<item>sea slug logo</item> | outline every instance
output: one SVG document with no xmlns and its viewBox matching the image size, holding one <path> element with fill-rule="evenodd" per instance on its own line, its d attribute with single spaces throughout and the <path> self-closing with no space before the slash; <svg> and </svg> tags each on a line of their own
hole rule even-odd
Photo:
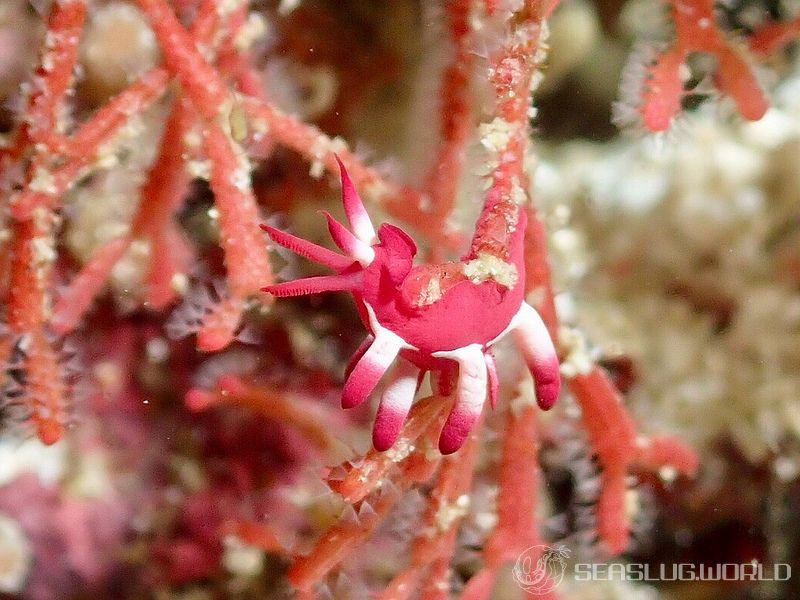
<svg viewBox="0 0 800 600">
<path fill-rule="evenodd" d="M 562 580 L 566 567 L 566 560 L 571 552 L 564 546 L 552 547 L 544 545 L 537 545 L 527 549 L 519 556 L 513 569 L 513 575 L 518 584 L 527 592 L 533 594 L 545 594 L 554 590 Z"/>
</svg>

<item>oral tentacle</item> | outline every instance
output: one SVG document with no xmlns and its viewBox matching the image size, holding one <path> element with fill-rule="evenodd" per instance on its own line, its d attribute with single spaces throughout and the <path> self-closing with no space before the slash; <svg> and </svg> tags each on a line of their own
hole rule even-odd
<svg viewBox="0 0 800 600">
<path fill-rule="evenodd" d="M 512 320 L 512 334 L 522 354 L 533 377 L 535 383 L 537 403 L 541 409 L 548 410 L 553 407 L 560 394 L 560 377 L 558 356 L 547 329 L 538 312 L 525 302 Z"/>
<path fill-rule="evenodd" d="M 273 242 L 281 246 L 290 250 L 296 254 L 307 259 L 337 271 L 343 271 L 353 263 L 353 259 L 339 254 L 328 249 L 288 233 L 275 228 L 266 224 L 260 224 L 261 229 L 269 235 Z"/>
<path fill-rule="evenodd" d="M 375 339 L 355 366 L 345 382 L 342 394 L 342 408 L 352 408 L 364 402 L 374 390 L 380 380 L 405 344 L 401 338 L 386 328 L 378 328 L 375 332 Z"/>
<path fill-rule="evenodd" d="M 347 274 L 311 277 L 267 286 L 260 289 L 277 297 L 292 297 L 334 291 L 348 291 L 353 292 L 361 289 L 363 281 L 362 272 Z"/>
<path fill-rule="evenodd" d="M 487 370 L 488 384 L 488 398 L 491 408 L 495 410 L 497 401 L 499 388 L 499 381 L 496 366 L 496 362 L 494 357 L 490 350 L 486 350 L 484 353 L 484 358 Z"/>
<path fill-rule="evenodd" d="M 365 267 L 369 265 L 373 261 L 375 254 L 371 246 L 358 238 L 343 225 L 336 220 L 326 211 L 322 211 L 327 221 L 329 232 L 334 242 L 343 252 L 357 260 Z"/>
<path fill-rule="evenodd" d="M 370 245 L 374 244 L 376 233 L 368 213 L 345 168 L 338 156 L 335 157 L 339 165 L 341 178 L 343 204 L 346 216 L 352 230 L 356 237 L 365 244 Z"/>
<path fill-rule="evenodd" d="M 376 450 L 383 451 L 392 447 L 397 439 L 411 407 L 417 390 L 420 372 L 418 368 L 406 360 L 401 359 L 397 365 L 390 382 L 382 394 L 373 429 L 373 444 Z"/>
<path fill-rule="evenodd" d="M 450 454 L 458 450 L 463 444 L 480 415 L 487 393 L 488 374 L 482 346 L 478 344 L 473 344 L 453 351 L 434 353 L 434 355 L 453 359 L 458 363 L 459 369 L 455 403 L 446 421 L 439 438 L 439 451 L 445 455 Z"/>
</svg>

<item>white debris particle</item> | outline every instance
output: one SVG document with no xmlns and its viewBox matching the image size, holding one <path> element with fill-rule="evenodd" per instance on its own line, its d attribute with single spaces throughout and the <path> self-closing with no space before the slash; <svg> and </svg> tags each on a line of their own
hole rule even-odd
<svg viewBox="0 0 800 600">
<path fill-rule="evenodd" d="M 52 72 L 54 65 L 55 54 L 52 52 L 46 52 L 42 58 L 41 65 L 43 72 Z"/>
<path fill-rule="evenodd" d="M 82 452 L 77 465 L 72 465 L 76 470 L 68 482 L 69 493 L 82 498 L 99 498 L 108 496 L 112 492 L 111 473 L 107 457 L 103 452 L 98 451 Z"/>
<path fill-rule="evenodd" d="M 189 457 L 176 456 L 170 460 L 170 465 L 175 474 L 186 489 L 196 492 L 207 488 L 209 484 L 203 468 L 197 461 Z"/>
<path fill-rule="evenodd" d="M 102 170 L 109 170 L 120 164 L 119 159 L 115 153 L 113 140 L 108 148 L 101 148 L 93 165 L 94 168 Z"/>
<path fill-rule="evenodd" d="M 484 123 L 479 126 L 479 132 L 481 139 L 481 144 L 488 150 L 492 152 L 500 152 L 504 150 L 508 144 L 516 126 L 500 117 L 496 117 L 489 123 Z"/>
<path fill-rule="evenodd" d="M 480 283 L 485 281 L 492 280 L 511 289 L 517 283 L 518 273 L 515 265 L 507 262 L 498 257 L 488 253 L 480 253 L 477 258 L 465 263 L 464 268 L 464 274 L 474 283 Z"/>
<path fill-rule="evenodd" d="M 666 483 L 670 483 L 674 481 L 678 477 L 678 471 L 674 466 L 668 465 L 661 467 L 658 471 L 658 475 L 661 480 Z"/>
<path fill-rule="evenodd" d="M 120 391 L 123 378 L 123 374 L 121 368 L 117 363 L 110 361 L 100 361 L 93 366 L 92 371 L 94 380 L 100 387 L 103 392 L 109 394 L 115 393 Z"/>
<path fill-rule="evenodd" d="M 436 447 L 430 446 L 425 449 L 424 453 L 424 457 L 428 462 L 440 459 L 442 455 Z"/>
<path fill-rule="evenodd" d="M 249 123 L 253 131 L 253 136 L 256 140 L 260 139 L 264 136 L 269 133 L 269 123 L 265 119 L 259 118 L 255 118 Z"/>
<path fill-rule="evenodd" d="M 442 295 L 440 281 L 438 277 L 432 277 L 428 282 L 424 289 L 420 291 L 419 297 L 417 302 L 419 306 L 426 306 L 432 304 L 441 299 Z"/>
<path fill-rule="evenodd" d="M 551 242 L 560 252 L 565 253 L 573 252 L 577 249 L 581 249 L 581 238 L 575 230 L 565 228 L 554 231 L 551 237 Z"/>
<path fill-rule="evenodd" d="M 448 531 L 454 522 L 464 517 L 467 513 L 470 503 L 470 497 L 465 494 L 460 496 L 451 504 L 446 503 L 440 506 L 435 518 L 436 524 L 440 532 L 444 533 Z"/>
<path fill-rule="evenodd" d="M 189 286 L 189 279 L 187 275 L 183 273 L 175 273 L 172 278 L 170 282 L 171 288 L 177 293 L 182 296 L 188 292 Z"/>
<path fill-rule="evenodd" d="M 36 237 L 31 242 L 33 253 L 33 259 L 38 266 L 45 266 L 50 264 L 57 258 L 57 254 L 53 246 L 53 241 L 48 238 Z"/>
<path fill-rule="evenodd" d="M 795 458 L 793 458 L 786 456 L 781 456 L 776 458 L 773 465 L 773 471 L 780 480 L 787 483 L 795 480 L 800 473 L 800 466 Z"/>
<path fill-rule="evenodd" d="M 269 25 L 264 16 L 258 13 L 252 12 L 248 14 L 247 22 L 238 31 L 234 42 L 237 50 L 242 51 L 248 50 L 256 40 L 265 38 L 270 33 Z"/>
<path fill-rule="evenodd" d="M 384 453 L 387 458 L 393 462 L 397 463 L 405 459 L 414 449 L 413 444 L 410 444 L 408 440 L 404 438 L 400 438 L 393 446 Z"/>
<path fill-rule="evenodd" d="M 151 253 L 150 241 L 146 239 L 137 239 L 132 242 L 124 256 L 113 266 L 112 277 L 114 283 L 121 295 L 118 300 L 122 301 L 124 295 L 128 302 L 133 302 L 133 298 L 144 288 L 144 279 L 149 270 Z"/>
<path fill-rule="evenodd" d="M 311 153 L 315 158 L 310 167 L 310 176 L 317 178 L 321 178 L 325 171 L 324 159 L 331 153 L 341 153 L 347 150 L 347 143 L 340 137 L 328 138 L 324 136 L 319 136 L 314 142 L 311 149 Z"/>
<path fill-rule="evenodd" d="M 537 70 L 532 74 L 530 81 L 530 91 L 533 92 L 538 88 L 544 79 L 544 75 L 541 71 Z"/>
<path fill-rule="evenodd" d="M 287 15 L 296 9 L 300 4 L 300 0 L 281 0 L 278 9 L 278 13 L 283 16 Z"/>
<path fill-rule="evenodd" d="M 169 355 L 169 346 L 166 340 L 162 337 L 155 337 L 148 341 L 145 348 L 148 361 L 159 363 L 165 361 Z"/>
<path fill-rule="evenodd" d="M 48 170 L 43 167 L 38 167 L 28 186 L 31 191 L 37 192 L 49 195 L 55 195 L 57 192 L 54 175 Z"/>
<path fill-rule="evenodd" d="M 217 12 L 221 17 L 225 18 L 229 15 L 233 14 L 242 4 L 244 0 L 223 0 L 217 4 Z"/>
<path fill-rule="evenodd" d="M 44 42 L 46 51 L 51 51 L 55 49 L 59 43 L 60 35 L 52 31 L 46 31 L 45 38 Z"/>
<path fill-rule="evenodd" d="M 476 514 L 474 518 L 475 523 L 479 528 L 485 532 L 493 530 L 498 522 L 498 517 L 496 513 L 488 511 L 483 511 Z"/>
<path fill-rule="evenodd" d="M 187 147 L 194 148 L 199 148 L 202 143 L 202 135 L 198 127 L 194 127 L 185 134 L 183 139 L 184 143 Z"/>
<path fill-rule="evenodd" d="M 641 499 L 639 491 L 633 488 L 627 490 L 625 496 L 625 512 L 628 517 L 633 520 L 639 513 L 641 509 Z"/>
<path fill-rule="evenodd" d="M 224 550 L 223 552 L 222 563 L 225 569 L 233 575 L 240 577 L 250 578 L 258 576 L 263 571 L 265 556 L 263 551 L 257 547 L 245 544 L 242 540 L 235 536 L 226 536 L 223 541 Z"/>
<path fill-rule="evenodd" d="M 0 486 L 5 485 L 24 473 L 32 473 L 36 475 L 43 485 L 53 485 L 64 473 L 66 466 L 68 443 L 58 443 L 51 446 L 47 446 L 41 443 L 38 438 L 32 437 L 22 441 L 10 435 L 0 440 L 0 464 L 4 466 L 0 471 Z"/>
<path fill-rule="evenodd" d="M 374 180 L 365 185 L 363 190 L 365 198 L 371 203 L 380 204 L 389 195 L 390 189 L 386 183 L 381 180 Z"/>
<path fill-rule="evenodd" d="M 186 163 L 187 170 L 192 177 L 208 181 L 210 179 L 212 166 L 210 161 L 206 159 L 202 160 L 197 159 L 195 160 L 188 160 Z"/>
<path fill-rule="evenodd" d="M 518 176 L 512 179 L 511 193 L 510 195 L 512 202 L 519 206 L 524 205 L 527 201 L 527 196 L 524 190 L 520 184 Z"/>
<path fill-rule="evenodd" d="M 231 176 L 231 182 L 239 191 L 243 192 L 247 192 L 250 188 L 250 175 L 248 170 L 243 168 L 239 168 L 234 171 Z"/>
<path fill-rule="evenodd" d="M 309 174 L 312 178 L 317 179 L 321 178 L 325 171 L 325 167 L 323 162 L 319 160 L 316 160 L 311 163 L 309 170 Z"/>
<path fill-rule="evenodd" d="M 0 592 L 11 594 L 16 594 L 21 592 L 24 586 L 32 564 L 33 556 L 31 545 L 25 533 L 17 521 L 4 514 L 0 513 Z"/>
<path fill-rule="evenodd" d="M 563 377 L 570 378 L 580 374 L 586 375 L 592 371 L 594 362 L 588 348 L 588 344 L 584 335 L 578 330 L 574 328 L 562 327 L 559 333 L 559 338 L 562 347 L 569 350 L 568 355 L 561 364 L 560 370 Z"/>
</svg>

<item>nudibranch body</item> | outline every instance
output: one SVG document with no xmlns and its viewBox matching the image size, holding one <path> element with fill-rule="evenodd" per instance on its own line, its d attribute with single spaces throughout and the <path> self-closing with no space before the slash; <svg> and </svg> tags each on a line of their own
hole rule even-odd
<svg viewBox="0 0 800 600">
<path fill-rule="evenodd" d="M 283 297 L 334 291 L 350 291 L 354 296 L 362 318 L 370 333 L 352 360 L 342 394 L 342 407 L 349 408 L 359 405 L 369 397 L 391 365 L 397 362 L 382 395 L 373 432 L 373 444 L 378 451 L 390 448 L 395 443 L 415 396 L 422 375 L 427 371 L 442 374 L 445 381 L 457 370 L 456 399 L 440 435 L 439 448 L 444 455 L 456 451 L 463 443 L 480 415 L 486 397 L 494 407 L 499 386 L 491 346 L 510 332 L 524 356 L 535 381 L 537 402 L 542 409 L 549 410 L 558 398 L 560 386 L 558 357 L 546 328 L 537 312 L 524 301 L 524 267 L 521 243 L 511 244 L 508 260 L 517 275 L 507 282 L 490 276 L 478 277 L 469 270 L 470 262 L 412 265 L 418 247 L 403 229 L 384 222 L 376 231 L 344 167 L 340 162 L 343 202 L 350 230 L 326 213 L 330 235 L 345 256 L 271 227 L 261 225 L 275 243 L 336 271 L 336 275 L 312 277 L 265 287 L 264 291 Z M 520 209 L 517 228 L 524 233 L 525 213 Z"/>
</svg>

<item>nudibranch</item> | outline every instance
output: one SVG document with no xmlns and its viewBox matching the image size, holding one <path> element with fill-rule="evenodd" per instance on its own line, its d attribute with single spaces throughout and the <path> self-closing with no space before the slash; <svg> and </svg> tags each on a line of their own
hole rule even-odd
<svg viewBox="0 0 800 600">
<path fill-rule="evenodd" d="M 549 333 L 536 310 L 524 301 L 524 266 L 521 242 L 512 245 L 508 255 L 516 276 L 501 283 L 498 278 L 475 276 L 474 261 L 413 265 L 417 247 L 412 238 L 400 228 L 386 222 L 376 230 L 344 166 L 340 163 L 343 204 L 350 230 L 325 211 L 329 233 L 343 255 L 267 225 L 261 225 L 275 243 L 336 272 L 268 286 L 262 289 L 280 298 L 334 291 L 352 292 L 369 335 L 351 360 L 342 394 L 342 408 L 357 407 L 370 396 L 393 363 L 397 362 L 382 393 L 373 431 L 373 445 L 379 452 L 391 447 L 399 435 L 425 371 L 438 375 L 443 387 L 455 376 L 455 402 L 440 434 L 439 449 L 445 455 L 459 450 L 479 417 L 487 397 L 494 408 L 498 391 L 498 379 L 491 347 L 510 332 L 534 377 L 537 403 L 544 411 L 552 408 L 560 393 L 559 361 Z M 520 209 L 516 227 L 524 232 L 525 212 Z"/>
</svg>

